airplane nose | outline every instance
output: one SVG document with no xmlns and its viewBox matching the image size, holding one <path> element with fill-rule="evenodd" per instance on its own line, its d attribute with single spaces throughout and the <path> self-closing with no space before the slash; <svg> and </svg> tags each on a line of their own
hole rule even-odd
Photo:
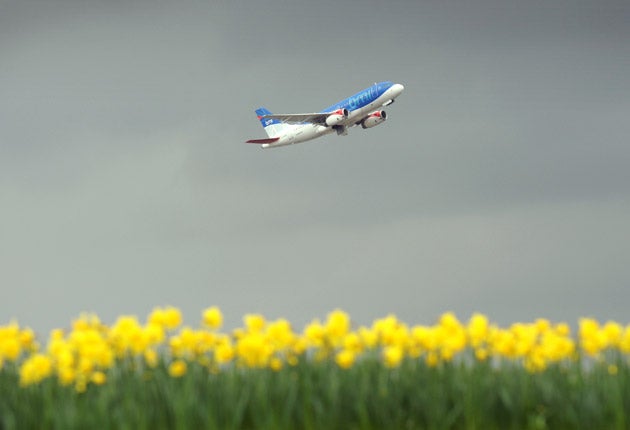
<svg viewBox="0 0 630 430">
<path fill-rule="evenodd" d="M 393 88 L 396 92 L 398 94 L 402 93 L 403 89 L 404 91 L 404 86 L 401 84 L 397 84 L 393 85 Z"/>
</svg>

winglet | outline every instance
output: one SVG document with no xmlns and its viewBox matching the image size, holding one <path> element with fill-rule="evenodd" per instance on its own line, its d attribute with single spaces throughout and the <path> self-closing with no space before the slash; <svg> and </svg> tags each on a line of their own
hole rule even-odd
<svg viewBox="0 0 630 430">
<path fill-rule="evenodd" d="M 275 138 L 259 139 L 255 139 L 247 140 L 246 143 L 259 144 L 268 144 L 276 142 L 281 138 L 277 137 Z"/>
</svg>

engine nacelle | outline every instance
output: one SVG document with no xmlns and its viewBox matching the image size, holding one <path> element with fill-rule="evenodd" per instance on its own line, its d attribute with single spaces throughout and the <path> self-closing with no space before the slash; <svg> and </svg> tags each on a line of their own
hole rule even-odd
<svg viewBox="0 0 630 430">
<path fill-rule="evenodd" d="M 347 109 L 343 108 L 345 109 L 339 109 L 335 111 L 330 113 L 326 118 L 326 125 L 331 126 L 331 127 L 339 124 L 343 122 L 347 118 L 349 114 Z"/>
<path fill-rule="evenodd" d="M 371 128 L 382 123 L 386 120 L 387 116 L 386 111 L 376 111 L 371 113 L 360 122 L 363 129 Z"/>
</svg>

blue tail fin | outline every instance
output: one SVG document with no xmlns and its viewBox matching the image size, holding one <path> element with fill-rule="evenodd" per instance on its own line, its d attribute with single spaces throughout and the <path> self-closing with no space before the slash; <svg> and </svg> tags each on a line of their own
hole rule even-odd
<svg viewBox="0 0 630 430">
<path fill-rule="evenodd" d="M 276 119 L 266 119 L 262 117 L 265 115 L 271 115 L 272 113 L 267 109 L 263 107 L 261 107 L 255 110 L 257 116 L 260 121 L 262 126 L 265 127 L 276 124 L 281 124 L 281 121 L 280 121 Z"/>
<path fill-rule="evenodd" d="M 263 107 L 259 107 L 255 112 L 261 124 L 270 138 L 276 137 L 282 134 L 282 133 L 286 128 L 287 125 L 276 119 L 267 118 L 263 118 L 264 115 L 273 115 L 269 110 Z"/>
</svg>

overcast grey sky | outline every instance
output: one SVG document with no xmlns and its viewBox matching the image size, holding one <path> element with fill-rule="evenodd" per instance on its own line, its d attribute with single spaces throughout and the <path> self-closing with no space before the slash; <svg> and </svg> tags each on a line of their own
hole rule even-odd
<svg viewBox="0 0 630 430">
<path fill-rule="evenodd" d="M 580 315 L 629 322 L 630 284 L 630 4 L 626 1 L 271 1 L 267 2 L 67 1 L 2 1 L 0 6 L 0 324 L 13 318 L 42 332 L 66 325 L 82 311 L 95 311 L 109 324 L 120 314 L 144 316 L 156 305 L 181 307 L 187 322 L 196 324 L 205 306 L 220 305 L 231 327 L 248 311 L 290 319 L 299 330 L 305 322 L 340 306 L 362 325 L 391 312 L 409 323 L 430 323 L 441 313 L 452 309 L 463 320 L 478 310 L 501 324 L 543 317 L 574 323 Z M 308 143 L 266 151 L 243 141 L 266 136 L 252 110 L 262 105 L 279 114 L 317 111 L 382 79 L 402 83 L 407 89 L 388 110 L 388 122 L 371 130 L 352 129 L 347 137 L 328 136 Z"/>
</svg>

